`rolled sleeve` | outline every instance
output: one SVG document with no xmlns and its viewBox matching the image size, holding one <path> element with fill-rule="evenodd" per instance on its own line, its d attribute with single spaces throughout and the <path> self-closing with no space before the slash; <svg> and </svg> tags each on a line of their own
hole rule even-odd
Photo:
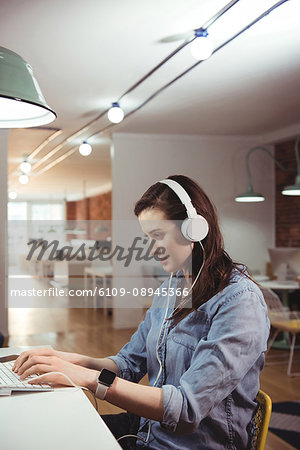
<svg viewBox="0 0 300 450">
<path fill-rule="evenodd" d="M 183 396 L 180 389 L 177 389 L 175 386 L 169 385 L 162 386 L 163 394 L 163 400 L 164 410 L 163 419 L 161 423 L 161 426 L 171 432 L 175 432 L 181 413 L 183 402 Z"/>
<path fill-rule="evenodd" d="M 117 355 L 115 356 L 110 356 L 106 358 L 113 360 L 118 367 L 119 373 L 119 377 L 130 381 L 132 378 L 131 370 L 128 368 L 128 364 L 125 359 Z"/>
</svg>

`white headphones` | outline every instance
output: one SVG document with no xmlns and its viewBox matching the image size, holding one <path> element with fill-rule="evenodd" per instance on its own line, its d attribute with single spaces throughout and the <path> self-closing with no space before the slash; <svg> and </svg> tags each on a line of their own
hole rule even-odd
<svg viewBox="0 0 300 450">
<path fill-rule="evenodd" d="M 188 240 L 194 242 L 198 242 L 203 240 L 207 236 L 209 229 L 208 223 L 204 217 L 200 215 L 198 215 L 196 210 L 192 204 L 191 200 L 189 196 L 183 187 L 177 182 L 171 179 L 165 179 L 160 181 L 160 183 L 166 184 L 172 189 L 181 201 L 185 207 L 187 212 L 188 217 L 184 220 L 181 226 L 181 231 L 184 237 Z"/>
</svg>

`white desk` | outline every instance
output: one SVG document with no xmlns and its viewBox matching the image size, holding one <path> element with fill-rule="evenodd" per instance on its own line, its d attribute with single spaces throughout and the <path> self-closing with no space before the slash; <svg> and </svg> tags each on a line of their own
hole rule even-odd
<svg viewBox="0 0 300 450">
<path fill-rule="evenodd" d="M 282 302 L 285 307 L 289 307 L 289 303 L 288 298 L 289 292 L 295 290 L 300 290 L 299 282 L 293 281 L 266 280 L 268 281 L 262 281 L 258 283 L 264 288 L 282 292 Z M 290 349 L 290 340 L 288 332 L 283 332 L 283 340 L 278 342 L 276 340 L 271 347 L 277 348 L 284 349 Z M 299 349 L 299 345 L 294 348 Z"/>
<path fill-rule="evenodd" d="M 264 280 L 258 283 L 262 285 L 262 286 L 270 289 L 279 290 L 293 290 L 300 289 L 300 288 L 299 284 L 295 281 L 287 281 L 269 280 Z"/>
<path fill-rule="evenodd" d="M 300 288 L 299 284 L 295 281 L 284 281 L 272 280 L 269 280 L 265 281 L 258 282 L 263 288 L 280 291 L 282 292 L 282 301 L 284 305 L 284 306 L 288 306 L 288 295 L 289 291 L 294 290 L 299 290 Z"/>
<path fill-rule="evenodd" d="M 117 450 L 121 448 L 97 412 L 82 391 L 71 388 L 61 390 L 57 389 L 51 392 L 31 393 L 15 393 L 7 397 L 0 397 L 0 445 L 3 450 L 64 450 L 68 448 L 75 450 L 92 449 Z M 0 352 L 0 356 L 21 353 L 26 348 L 2 348 Z"/>
</svg>

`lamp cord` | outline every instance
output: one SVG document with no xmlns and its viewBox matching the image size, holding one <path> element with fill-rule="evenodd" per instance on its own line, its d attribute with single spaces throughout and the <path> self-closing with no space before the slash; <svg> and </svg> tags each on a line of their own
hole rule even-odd
<svg viewBox="0 0 300 450">
<path fill-rule="evenodd" d="M 257 150 L 261 150 L 265 152 L 269 157 L 273 159 L 275 163 L 281 170 L 289 172 L 294 172 L 294 170 L 285 167 L 280 163 L 279 162 L 268 149 L 262 146 L 255 146 L 250 149 L 247 153 L 246 158 L 246 165 L 248 180 L 248 188 L 252 189 L 252 183 L 251 174 L 250 170 L 249 159 L 252 153 Z M 298 156 L 296 151 L 296 157 Z"/>
</svg>

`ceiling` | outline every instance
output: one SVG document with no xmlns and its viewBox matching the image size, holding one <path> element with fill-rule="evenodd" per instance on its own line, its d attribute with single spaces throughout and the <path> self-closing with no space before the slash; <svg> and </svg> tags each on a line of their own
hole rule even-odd
<svg viewBox="0 0 300 450">
<path fill-rule="evenodd" d="M 37 0 L 0 0 L 0 45 L 16 52 L 32 65 L 36 77 L 49 106 L 56 111 L 58 119 L 46 128 L 11 130 L 9 137 L 9 188 L 18 191 L 18 198 L 80 198 L 83 194 L 92 195 L 111 188 L 110 138 L 111 132 L 191 134 L 196 135 L 261 135 L 286 127 L 300 123 L 300 0 L 290 0 L 175 83 L 133 115 L 103 134 L 98 134 L 92 138 L 93 152 L 89 157 L 83 157 L 75 150 L 68 158 L 41 174 L 33 173 L 28 185 L 22 187 L 18 182 L 18 166 L 24 154 L 29 154 L 54 132 L 51 128 L 62 129 L 61 134 L 47 145 L 34 159 L 36 163 L 58 144 L 110 106 L 131 86 L 183 42 L 169 39 L 174 34 L 200 27 L 230 0 L 85 0 L 53 0 L 49 2 Z M 208 30 L 216 48 L 266 10 L 275 4 L 277 0 L 241 0 Z M 126 114 L 139 105 L 156 90 L 195 63 L 187 47 L 120 102 Z M 60 156 L 109 123 L 105 115 L 86 132 L 73 139 L 50 159 L 46 163 Z"/>
</svg>

